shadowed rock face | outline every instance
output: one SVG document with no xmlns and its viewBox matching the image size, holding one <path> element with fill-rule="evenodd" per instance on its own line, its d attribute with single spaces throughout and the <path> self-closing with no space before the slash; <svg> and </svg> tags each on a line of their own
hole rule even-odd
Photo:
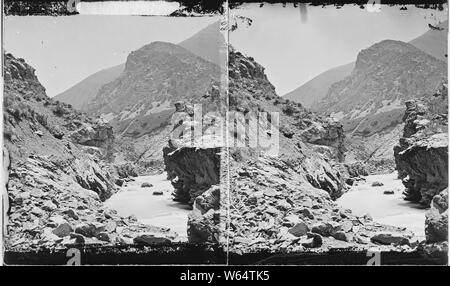
<svg viewBox="0 0 450 286">
<path fill-rule="evenodd" d="M 186 147 L 181 148 L 167 147 L 164 150 L 164 157 L 168 179 L 171 180 L 175 189 L 174 200 L 176 201 L 193 204 L 196 198 L 213 185 L 219 184 L 220 160 L 220 148 L 201 149 Z"/>
<path fill-rule="evenodd" d="M 448 187 L 448 143 L 447 116 L 448 110 L 447 97 L 447 85 L 444 83 L 436 94 L 417 100 L 406 101 L 406 111 L 404 117 L 405 124 L 403 136 L 400 139 L 399 144 L 394 149 L 396 164 L 399 175 L 407 189 L 406 193 L 406 199 L 429 206 L 432 198 L 444 189 Z"/>
</svg>

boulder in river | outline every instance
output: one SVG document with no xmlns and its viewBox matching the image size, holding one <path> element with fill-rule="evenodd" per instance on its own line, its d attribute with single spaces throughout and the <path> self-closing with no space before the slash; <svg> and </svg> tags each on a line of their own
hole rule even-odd
<svg viewBox="0 0 450 286">
<path fill-rule="evenodd" d="M 149 188 L 153 187 L 153 184 L 152 184 L 148 182 L 143 182 L 141 185 L 142 188 Z"/>
</svg>

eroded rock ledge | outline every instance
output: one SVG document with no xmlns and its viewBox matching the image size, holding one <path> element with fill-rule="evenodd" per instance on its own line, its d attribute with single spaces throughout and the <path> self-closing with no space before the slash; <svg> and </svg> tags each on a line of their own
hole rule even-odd
<svg viewBox="0 0 450 286">
<path fill-rule="evenodd" d="M 405 125 L 403 135 L 400 139 L 399 143 L 394 149 L 395 160 L 399 176 L 402 180 L 406 188 L 406 200 L 417 202 L 429 207 L 432 198 L 443 190 L 448 187 L 448 127 L 447 123 L 448 105 L 447 84 L 443 84 L 437 93 L 431 96 L 425 97 L 420 100 L 411 100 L 406 102 L 406 111 L 404 117 Z"/>
<path fill-rule="evenodd" d="M 174 145 L 164 148 L 164 160 L 168 177 L 175 189 L 174 200 L 176 201 L 193 204 L 195 199 L 213 185 L 219 184 L 220 160 L 220 148 L 199 149 L 194 147 L 187 147 L 175 148 Z"/>
</svg>

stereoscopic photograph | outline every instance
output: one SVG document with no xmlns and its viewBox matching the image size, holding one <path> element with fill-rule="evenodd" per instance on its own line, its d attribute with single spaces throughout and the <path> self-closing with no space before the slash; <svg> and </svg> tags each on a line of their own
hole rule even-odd
<svg viewBox="0 0 450 286">
<path fill-rule="evenodd" d="M 2 29 L 3 120 L 2 249 L 4 265 L 426 265 L 447 265 L 448 259 L 448 4 L 332 4 L 289 2 L 281 3 L 229 1 L 62 1 L 3 1 Z"/>
</svg>

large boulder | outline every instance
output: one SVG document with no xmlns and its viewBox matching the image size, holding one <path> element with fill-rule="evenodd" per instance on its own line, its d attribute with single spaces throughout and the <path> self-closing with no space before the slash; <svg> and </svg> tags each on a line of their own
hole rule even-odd
<svg viewBox="0 0 450 286">
<path fill-rule="evenodd" d="M 72 132 L 68 135 L 70 139 L 74 142 L 78 144 L 89 146 L 99 147 L 106 148 L 110 148 L 114 141 L 113 130 L 112 126 L 105 122 L 101 120 L 97 120 L 94 124 L 83 124 L 77 129 Z"/>
<path fill-rule="evenodd" d="M 448 239 L 448 188 L 443 191 L 434 197 L 432 201 L 430 210 L 426 214 L 425 228 L 426 240 L 428 243 L 447 241 Z"/>
<path fill-rule="evenodd" d="M 448 188 L 433 197 L 430 210 L 426 213 L 425 228 L 426 241 L 425 241 L 420 245 L 419 250 L 426 258 L 440 264 L 444 264 L 447 263 L 448 257 Z"/>
</svg>

